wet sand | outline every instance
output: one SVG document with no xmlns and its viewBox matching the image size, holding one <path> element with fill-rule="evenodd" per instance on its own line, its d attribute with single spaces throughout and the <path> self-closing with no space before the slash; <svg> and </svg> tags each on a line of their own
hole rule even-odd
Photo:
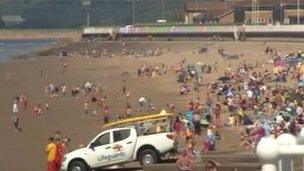
<svg viewBox="0 0 304 171">
<path fill-rule="evenodd" d="M 81 52 L 85 49 L 101 49 L 106 48 L 121 51 L 122 46 L 120 42 L 115 42 L 73 43 L 63 48 L 54 49 L 40 58 L 33 58 L 22 60 L 12 60 L 0 64 L 0 133 L 1 137 L 0 144 L 0 171 L 13 171 L 17 170 L 32 171 L 45 170 L 45 157 L 44 150 L 48 137 L 54 135 L 57 130 L 61 131 L 63 136 L 67 134 L 71 139 L 71 147 L 75 148 L 80 144 L 86 144 L 100 131 L 103 123 L 101 117 L 90 114 L 90 119 L 82 119 L 84 96 L 75 101 L 68 98 L 51 98 L 44 95 L 44 86 L 50 83 L 59 84 L 65 83 L 69 94 L 72 85 L 78 84 L 80 85 L 89 80 L 95 83 L 102 81 L 104 93 L 108 98 L 108 102 L 111 114 L 115 115 L 124 111 L 126 100 L 121 91 L 122 80 L 126 80 L 128 89 L 131 93 L 132 109 L 135 113 L 138 98 L 145 96 L 150 97 L 158 111 L 166 107 L 169 102 L 176 105 L 178 111 L 184 111 L 187 101 L 194 100 L 198 95 L 195 91 L 189 95 L 183 96 L 178 95 L 179 86 L 176 82 L 177 74 L 169 70 L 166 76 L 158 76 L 152 80 L 136 76 L 138 65 L 149 64 L 154 66 L 164 64 L 168 66 L 178 66 L 179 62 L 185 58 L 187 63 L 195 63 L 199 61 L 211 65 L 218 60 L 219 72 L 206 75 L 205 82 L 211 82 L 217 79 L 220 74 L 224 73 L 228 65 L 232 63 L 232 68 L 236 67 L 238 63 L 244 60 L 248 62 L 267 61 L 263 51 L 268 45 L 285 52 L 295 51 L 303 47 L 301 43 L 295 43 L 277 42 L 264 44 L 260 42 L 215 42 L 209 46 L 210 52 L 202 54 L 192 54 L 200 47 L 205 47 L 208 42 L 185 42 L 126 42 L 126 47 L 131 49 L 154 48 L 166 49 L 170 48 L 177 53 L 168 52 L 160 56 L 137 58 L 130 56 L 123 56 L 119 54 L 112 58 L 104 59 L 89 59 L 82 57 L 74 57 L 67 60 L 67 69 L 65 74 L 61 75 L 62 63 L 54 54 L 63 49 L 73 52 Z M 23 130 L 19 133 L 15 133 L 11 121 L 13 98 L 23 93 L 29 93 L 29 105 L 27 110 L 20 109 L 20 124 Z M 218 146 L 218 151 L 224 152 L 239 149 L 231 147 L 240 144 L 238 127 L 221 129 L 222 138 Z M 217 52 L 220 45 L 232 53 L 242 53 L 246 55 L 237 60 L 223 60 Z M 33 116 L 33 106 L 39 103 L 44 104 L 46 101 L 50 105 L 51 110 L 40 117 Z M 44 69 L 44 77 L 40 77 L 40 69 Z M 205 94 L 204 89 L 199 95 L 203 99 Z M 130 76 L 120 75 L 127 70 Z M 270 64 L 260 70 L 271 69 Z M 9 72 L 12 78 L 6 78 Z"/>
<path fill-rule="evenodd" d="M 81 37 L 81 32 L 83 32 L 79 29 L 0 29 L 0 38 L 3 39 L 9 40 L 20 39 L 64 39 L 79 40 Z"/>
</svg>

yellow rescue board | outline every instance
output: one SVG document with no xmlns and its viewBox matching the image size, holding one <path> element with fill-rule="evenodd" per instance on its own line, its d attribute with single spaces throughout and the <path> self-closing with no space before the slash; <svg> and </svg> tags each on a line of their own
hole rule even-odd
<svg viewBox="0 0 304 171">
<path fill-rule="evenodd" d="M 141 116 L 130 118 L 120 120 L 109 123 L 102 126 L 102 129 L 109 128 L 109 127 L 122 126 L 127 124 L 134 123 L 146 122 L 158 120 L 165 119 L 174 115 L 173 113 L 168 113 L 164 110 L 163 109 L 160 113 L 156 114 L 143 115 Z"/>
</svg>

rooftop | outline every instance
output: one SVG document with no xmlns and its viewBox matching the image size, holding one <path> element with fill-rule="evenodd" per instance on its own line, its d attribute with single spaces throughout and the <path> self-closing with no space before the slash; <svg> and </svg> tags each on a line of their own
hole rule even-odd
<svg viewBox="0 0 304 171">
<path fill-rule="evenodd" d="M 219 10 L 228 11 L 232 9 L 237 6 L 251 6 L 252 4 L 252 0 L 233 0 L 219 1 L 209 0 L 211 1 L 198 2 L 192 1 L 188 1 L 185 6 L 185 10 L 188 11 L 193 11 L 212 10 Z M 280 5 L 281 3 L 287 5 L 297 4 L 297 0 L 253 0 L 255 1 L 260 5 Z M 304 2 L 301 3 L 304 4 Z"/>
</svg>

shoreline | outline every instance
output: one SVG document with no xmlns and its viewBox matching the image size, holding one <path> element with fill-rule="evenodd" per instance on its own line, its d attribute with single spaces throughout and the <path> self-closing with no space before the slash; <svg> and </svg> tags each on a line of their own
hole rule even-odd
<svg viewBox="0 0 304 171">
<path fill-rule="evenodd" d="M 25 59 L 38 58 L 43 57 L 43 55 L 40 55 L 41 53 L 46 52 L 50 50 L 62 47 L 68 44 L 67 42 L 64 42 L 60 40 L 55 39 L 51 39 L 51 41 L 53 41 L 57 43 L 55 44 L 52 42 L 51 42 L 47 45 L 40 47 L 35 50 L 27 52 L 25 52 L 21 54 L 14 55 L 6 57 L 2 59 L 0 59 L 1 63 L 6 63 L 12 61 L 27 60 Z M 46 39 L 30 39 L 33 40 L 48 40 Z M 19 40 L 21 39 L 17 39 L 15 40 Z"/>
<path fill-rule="evenodd" d="M 39 48 L 38 49 L 31 52 L 26 52 L 22 54 L 10 56 L 1 60 L 1 63 L 5 63 L 11 61 L 22 60 L 34 58 L 40 58 L 49 55 L 41 55 L 44 53 L 55 50 L 69 45 L 70 43 L 77 42 L 81 41 L 81 34 L 78 32 L 81 30 L 59 29 L 40 29 L 36 30 L 32 29 L 25 30 L 13 29 L 5 30 L 7 29 L 0 29 L 0 34 L 1 40 L 6 41 L 13 41 L 42 40 L 48 40 L 53 41 L 56 43 L 51 42 L 47 45 Z"/>
<path fill-rule="evenodd" d="M 48 53 L 46 52 L 52 51 L 57 49 L 62 48 L 73 42 L 71 41 L 66 40 L 52 39 L 57 42 L 56 43 L 54 46 L 54 44 L 50 44 L 44 47 L 39 48 L 39 50 L 23 54 L 10 57 L 3 61 L 5 62 L 12 61 L 27 60 L 27 59 L 42 58 L 47 56 L 51 56 L 49 55 L 41 55 L 44 53 Z M 35 40 L 40 40 L 38 39 L 32 39 Z"/>
</svg>

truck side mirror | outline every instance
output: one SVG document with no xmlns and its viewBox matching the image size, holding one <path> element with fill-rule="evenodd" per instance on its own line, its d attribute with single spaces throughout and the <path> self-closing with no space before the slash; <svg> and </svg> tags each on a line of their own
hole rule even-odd
<svg viewBox="0 0 304 171">
<path fill-rule="evenodd" d="M 94 152 L 95 150 L 95 146 L 96 148 L 97 144 L 98 143 L 94 142 L 90 144 L 89 148 L 93 150 Z"/>
</svg>

